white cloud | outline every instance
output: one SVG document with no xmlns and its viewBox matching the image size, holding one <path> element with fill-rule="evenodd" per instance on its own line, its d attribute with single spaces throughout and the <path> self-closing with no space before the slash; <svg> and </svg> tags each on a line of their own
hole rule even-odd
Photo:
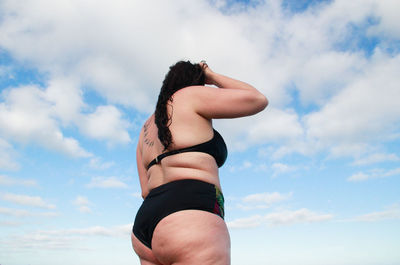
<svg viewBox="0 0 400 265">
<path fill-rule="evenodd" d="M 331 97 L 333 95 L 340 91 L 345 85 L 354 80 L 354 78 L 358 76 L 363 68 L 366 64 L 366 60 L 359 53 L 355 54 L 332 51 L 328 51 L 322 54 L 317 53 L 310 57 L 299 70 L 294 78 L 297 86 L 301 92 L 300 99 L 304 104 L 315 103 L 319 105 L 325 104 Z"/>
<path fill-rule="evenodd" d="M 128 185 L 115 177 L 93 177 L 87 187 L 92 188 L 126 188 L 129 186 Z"/>
<path fill-rule="evenodd" d="M 295 211 L 286 211 L 268 214 L 265 216 L 266 222 L 272 225 L 289 225 L 299 223 L 306 223 L 321 222 L 331 220 L 334 216 L 331 214 L 319 214 L 311 211 L 307 209 L 303 208 Z"/>
<path fill-rule="evenodd" d="M 243 218 L 236 219 L 232 221 L 228 221 L 227 224 L 229 228 L 247 228 L 258 227 L 264 225 L 274 226 L 285 225 L 291 225 L 301 223 L 311 223 L 328 221 L 333 218 L 333 214 L 320 214 L 304 208 L 298 210 L 292 211 L 283 211 L 271 213 L 263 216 L 259 215 Z"/>
<path fill-rule="evenodd" d="M 398 38 L 399 17 L 394 12 L 395 0 L 387 1 L 370 0 L 366 1 L 333 1 L 317 9 L 312 8 L 301 13 L 289 14 L 282 8 L 281 1 L 266 1 L 258 3 L 257 8 L 239 9 L 220 11 L 225 2 L 200 1 L 179 1 L 172 5 L 162 1 L 152 2 L 118 0 L 112 4 L 104 0 L 97 1 L 95 9 L 90 1 L 70 1 L 28 0 L 22 5 L 15 1 L 8 0 L 0 2 L 4 14 L 0 28 L 0 45 L 17 59 L 29 62 L 50 77 L 47 101 L 57 102 L 53 110 L 64 125 L 76 119 L 77 109 L 84 106 L 78 87 L 83 87 L 96 90 L 109 103 L 117 103 L 132 107 L 144 112 L 152 111 L 162 79 L 170 64 L 185 57 L 195 60 L 207 59 L 213 69 L 254 84 L 270 99 L 270 107 L 263 113 L 253 119 L 241 119 L 225 126 L 228 142 L 234 149 L 245 149 L 252 145 L 262 143 L 281 144 L 274 155 L 278 157 L 293 152 L 308 154 L 327 149 L 336 156 L 362 154 L 379 134 L 384 139 L 397 128 L 390 127 L 398 121 L 398 113 L 393 102 L 398 96 L 398 85 L 399 59 L 395 56 L 385 57 L 387 41 L 381 41 L 370 59 L 357 45 L 352 26 L 364 27 L 371 17 L 376 18 L 376 25 L 367 29 L 370 35 L 381 37 L 385 40 Z M 99 108 L 81 120 L 81 131 L 96 139 L 126 143 L 130 140 L 125 121 L 118 115 L 122 113 L 108 105 Z M 97 131 L 93 129 L 100 118 L 113 120 L 119 129 L 115 130 L 103 126 Z M 287 108 L 293 102 L 298 103 L 309 111 L 303 120 L 301 114 Z M 71 98 L 71 105 L 60 103 L 63 97 Z M 61 136 L 56 142 L 67 142 Z M 61 149 L 73 152 L 61 144 Z M 75 87 L 68 92 L 64 91 L 68 87 Z M 75 153 L 79 145 L 75 143 Z M 220 38 L 222 31 L 225 38 Z"/>
<path fill-rule="evenodd" d="M 358 155 L 367 151 L 368 143 L 372 143 L 382 141 L 389 140 L 394 131 L 398 129 L 395 124 L 399 121 L 400 114 L 400 110 L 396 99 L 400 97 L 400 91 L 398 87 L 399 78 L 397 73 L 400 71 L 400 56 L 389 58 L 376 54 L 373 65 L 367 70 L 363 76 L 350 84 L 342 91 L 336 95 L 319 111 L 310 114 L 305 117 L 305 122 L 307 129 L 307 136 L 318 141 L 331 150 L 333 154 L 338 156 L 347 155 Z"/>
<path fill-rule="evenodd" d="M 382 211 L 374 212 L 355 217 L 353 221 L 370 222 L 376 222 L 386 220 L 399 220 L 400 218 L 400 209 L 398 205 L 393 205 L 395 206 L 388 207 L 386 210 Z"/>
<path fill-rule="evenodd" d="M 253 194 L 246 196 L 242 198 L 241 202 L 238 206 L 243 209 L 261 209 L 268 208 L 273 204 L 290 199 L 292 197 L 292 193 L 284 194 L 282 194 L 278 192 L 273 192 L 271 193 L 261 193 Z"/>
<path fill-rule="evenodd" d="M 369 30 L 370 35 L 380 35 L 389 36 L 393 38 L 400 38 L 400 30 L 398 26 L 399 20 L 398 16 L 396 11 L 399 6 L 398 1 L 394 0 L 387 0 L 385 1 L 377 1 L 373 4 L 375 4 L 375 14 L 380 18 L 380 22 Z"/>
<path fill-rule="evenodd" d="M 80 125 L 81 129 L 84 133 L 92 138 L 100 140 L 106 140 L 112 143 L 127 143 L 131 141 L 130 137 L 126 129 L 129 127 L 129 123 L 121 118 L 122 114 L 116 107 L 112 106 L 98 106 L 96 111 L 83 117 Z"/>
<path fill-rule="evenodd" d="M 55 205 L 45 202 L 41 197 L 37 196 L 32 196 L 16 194 L 8 193 L 1 193 L 0 196 L 1 199 L 4 200 L 18 204 L 27 206 L 31 206 L 36 207 L 48 209 L 55 209 L 56 207 Z"/>
<path fill-rule="evenodd" d="M 273 172 L 274 170 L 273 177 L 279 176 L 277 175 L 283 174 L 294 171 L 298 168 L 297 167 L 282 163 L 274 163 L 272 166 Z"/>
<path fill-rule="evenodd" d="M 73 238 L 66 236 L 62 237 L 58 236 L 53 236 L 45 235 L 38 233 L 28 233 L 21 235 L 16 235 L 8 237 L 5 237 L 0 240 L 3 249 L 8 252 L 19 252 L 22 250 L 30 250 L 34 249 L 41 250 L 45 249 L 48 250 L 60 250 L 71 249 L 74 245 L 79 243 L 79 238 Z"/>
<path fill-rule="evenodd" d="M 366 174 L 362 172 L 357 172 L 359 173 L 354 174 L 347 179 L 349 181 L 357 182 L 358 181 L 363 181 L 368 179 L 372 177 L 371 176 Z"/>
<path fill-rule="evenodd" d="M 20 209 L 16 209 L 10 208 L 0 207 L 0 214 L 7 215 L 7 216 L 24 217 L 54 217 L 60 215 L 56 212 L 33 212 L 25 210 Z"/>
<path fill-rule="evenodd" d="M 92 138 L 99 140 L 104 140 L 111 144 L 116 143 L 127 143 L 131 141 L 127 129 L 131 124 L 122 118 L 122 113 L 114 106 L 100 106 L 92 113 L 82 113 L 87 106 L 83 103 L 82 92 L 72 80 L 59 78 L 50 80 L 49 86 L 43 89 L 35 86 L 27 86 L 9 89 L 3 93 L 4 102 L 0 103 L 0 132 L 8 138 L 24 143 L 29 142 L 37 143 L 47 148 L 76 157 L 90 157 L 93 155 L 82 148 L 77 140 L 73 138 L 63 136 L 62 127 L 69 126 L 77 126 L 83 133 Z M 0 140 L 0 165 L 9 166 L 16 165 L 10 159 L 10 155 L 1 151 L 8 146 L 6 142 Z"/>
<path fill-rule="evenodd" d="M 396 154 L 375 153 L 373 154 L 367 155 L 367 156 L 355 159 L 355 161 L 351 164 L 356 165 L 365 165 L 383 162 L 396 162 L 400 161 L 400 157 Z"/>
<path fill-rule="evenodd" d="M 256 172 L 261 172 L 266 173 L 273 178 L 285 174 L 296 171 L 301 167 L 284 163 L 276 162 L 272 164 L 268 164 L 264 162 L 258 163 L 253 163 L 248 161 L 244 161 L 241 165 L 230 165 L 229 168 L 230 172 L 235 172 L 245 170 L 252 170 Z M 269 152 L 273 152 L 273 155 L 268 154 L 269 151 L 264 149 L 259 149 L 258 155 L 265 159 L 266 158 L 273 159 L 277 159 L 273 156 L 280 156 L 280 154 L 276 154 L 280 151 L 273 150 Z"/>
<path fill-rule="evenodd" d="M 86 228 L 82 228 L 68 229 L 62 230 L 42 231 L 46 234 L 53 235 L 73 235 L 96 236 L 119 237 L 129 236 L 131 232 L 132 225 L 130 224 L 126 224 L 128 225 L 123 225 L 110 227 L 96 226 Z"/>
<path fill-rule="evenodd" d="M 385 169 L 373 169 L 371 170 L 367 173 L 363 172 L 359 172 L 352 175 L 347 179 L 347 181 L 354 182 L 360 182 L 365 181 L 371 179 L 388 177 L 400 175 L 400 168 L 396 168 L 394 169 L 389 169 L 391 170 Z"/>
<path fill-rule="evenodd" d="M 19 167 L 18 163 L 14 161 L 14 154 L 15 152 L 10 144 L 4 140 L 0 138 L 0 169 L 11 170 L 17 170 Z"/>
<path fill-rule="evenodd" d="M 79 77 L 84 82 L 92 83 L 95 89 L 112 101 L 134 106 L 148 110 L 154 100 L 154 93 L 159 87 L 167 66 L 183 56 L 192 55 L 197 60 L 206 56 L 217 68 L 226 69 L 227 73 L 240 74 L 243 78 L 251 80 L 264 91 L 268 92 L 272 103 L 287 102 L 287 93 L 282 87 L 290 81 L 291 74 L 297 70 L 297 65 L 302 65 L 302 61 L 295 63 L 298 58 L 305 58 L 321 45 L 320 35 L 325 33 L 323 29 L 315 27 L 323 19 L 315 15 L 309 20 L 301 17 L 288 23 L 284 17 L 278 1 L 260 4 L 257 9 L 225 15 L 206 1 L 181 2 L 170 5 L 160 2 L 156 4 L 133 1 L 120 1 L 111 5 L 106 1 L 98 1 L 95 8 L 90 8 L 90 3 L 76 1 L 74 5 L 62 1 L 56 5 L 52 2 L 41 1 L 47 8 L 38 13 L 38 1 L 28 1 L 23 6 L 7 1 L 7 10 L 11 10 L 14 16 L 7 16 L 3 32 L 2 44 L 16 54 L 35 62 L 42 68 L 59 72 L 60 68 Z M 288 51 L 287 43 L 300 42 L 307 44 L 302 50 Z M 305 32 L 316 28 L 314 35 L 316 42 L 311 43 L 311 38 Z M 19 44 L 18 39 L 36 44 L 28 47 Z M 158 59 L 158 64 L 148 63 L 149 54 Z M 332 26 L 331 20 L 321 24 L 326 27 Z M 352 16 L 343 16 L 344 25 Z M 163 41 L 163 49 L 158 49 L 159 40 Z M 219 41 L 207 42 L 214 37 Z M 50 50 L 48 40 L 53 40 Z M 218 38 L 224 31 L 224 39 Z M 332 15 L 330 20 L 337 19 Z M 250 68 L 253 71 L 242 71 Z M 147 91 L 143 87 L 151 87 Z M 51 29 L 45 25 L 52 25 Z M 301 24 L 300 28 L 294 26 Z M 30 35 L 26 33 L 29 28 Z M 180 23 L 185 19 L 185 24 Z"/>
<path fill-rule="evenodd" d="M 116 237 L 129 238 L 132 226 L 131 224 L 126 224 L 128 225 L 113 226 L 112 227 L 96 226 L 84 228 L 78 228 L 59 230 L 42 230 L 25 233 L 18 235 L 14 235 L 11 237 L 3 237 L 0 242 L 4 248 L 12 250 L 31 249 L 48 249 L 52 250 L 57 249 L 87 249 L 87 247 L 82 247 L 80 243 L 92 237 Z M 7 244 L 3 243 L 7 242 Z"/>
<path fill-rule="evenodd" d="M 386 177 L 394 176 L 399 175 L 400 175 L 400 168 L 396 168 L 394 169 L 388 170 L 385 172 L 384 172 L 383 176 Z"/>
<path fill-rule="evenodd" d="M 292 110 L 282 110 L 271 107 L 266 109 L 266 110 L 255 117 L 252 122 L 252 126 L 248 129 L 249 135 L 250 140 L 258 143 L 263 142 L 269 141 L 290 140 L 296 139 L 302 136 L 304 132 L 302 127 L 299 121 L 298 115 Z"/>
<path fill-rule="evenodd" d="M 242 162 L 242 164 L 237 165 L 233 165 L 229 166 L 229 168 L 230 172 L 235 172 L 249 169 L 250 168 L 253 166 L 253 163 L 249 161 L 246 161 L 246 160 Z"/>
<path fill-rule="evenodd" d="M 263 217 L 259 215 L 257 215 L 253 216 L 244 218 L 239 218 L 232 221 L 228 221 L 227 224 L 228 228 L 233 228 L 231 229 L 240 228 L 250 228 L 257 227 L 263 224 L 264 219 Z"/>
<path fill-rule="evenodd" d="M 132 61 L 127 61 L 123 56 L 122 51 L 118 51 L 122 54 L 115 54 L 116 51 L 110 51 L 109 57 L 102 54 L 95 54 L 88 58 L 83 58 L 73 70 L 77 76 L 81 78 L 82 82 L 92 84 L 94 89 L 111 102 L 136 107 L 143 111 L 151 111 L 154 105 L 154 99 L 148 95 L 161 87 L 161 84 L 157 84 L 152 80 L 147 77 L 145 71 L 151 71 L 151 69 L 147 69 L 145 64 L 143 69 L 139 69 L 138 62 L 133 54 L 125 48 L 122 48 L 126 52 L 132 57 Z M 143 89 L 150 85 L 143 83 L 144 80 L 151 83 L 150 89 Z M 140 72 L 145 75 L 139 77 Z M 102 46 L 100 49 L 107 48 Z M 121 49 L 119 46 L 115 49 Z"/>
<path fill-rule="evenodd" d="M 92 211 L 90 207 L 84 205 L 79 207 L 79 211 L 82 213 L 91 213 Z"/>
<path fill-rule="evenodd" d="M 292 148 L 299 146 L 303 140 L 304 136 L 304 128 L 297 113 L 291 109 L 286 109 L 282 110 L 272 106 L 266 108 L 266 110 L 254 116 L 248 117 L 241 119 L 218 120 L 216 123 L 217 127 L 222 129 L 221 131 L 230 149 L 237 150 L 244 150 L 253 145 L 270 144 L 288 145 Z"/>
<path fill-rule="evenodd" d="M 78 197 L 74 200 L 74 204 L 78 206 L 86 206 L 90 204 L 88 199 L 86 198 L 88 197 L 80 196 L 76 196 Z"/>
<path fill-rule="evenodd" d="M 0 214 L 12 216 L 21 217 L 29 216 L 32 214 L 29 211 L 25 210 L 15 209 L 0 207 Z"/>
<path fill-rule="evenodd" d="M 93 203 L 90 203 L 87 197 L 81 196 L 77 196 L 75 200 L 73 202 L 77 207 L 78 205 L 78 210 L 83 213 L 90 213 L 92 212 L 89 206 L 90 205 Z"/>
<path fill-rule="evenodd" d="M 101 158 L 95 157 L 93 158 L 91 158 L 89 162 L 89 166 L 94 169 L 100 170 L 104 170 L 109 168 L 115 165 L 115 162 L 111 161 L 112 162 L 102 162 Z"/>
<path fill-rule="evenodd" d="M 36 142 L 47 148 L 61 152 L 76 157 L 87 157 L 92 155 L 80 147 L 78 141 L 69 137 L 65 137 L 59 128 L 57 122 L 53 117 L 52 107 L 53 108 L 52 102 L 47 101 L 46 96 L 46 92 L 35 86 L 26 86 L 8 90 L 3 92 L 4 102 L 0 104 L 0 132 L 10 138 L 22 142 Z"/>
<path fill-rule="evenodd" d="M 12 226 L 10 227 L 14 226 L 18 226 L 22 224 L 21 222 L 13 221 L 0 221 L 0 226 Z M 0 207 L 0 211 L 1 213 L 1 209 Z"/>
<path fill-rule="evenodd" d="M 0 185 L 9 186 L 13 186 L 13 185 L 30 187 L 37 186 L 37 184 L 36 180 L 20 179 L 10 177 L 2 175 L 0 175 Z"/>
<path fill-rule="evenodd" d="M 64 126 L 72 124 L 78 119 L 80 118 L 80 112 L 87 107 L 83 100 L 83 91 L 79 87 L 79 83 L 71 77 L 56 76 L 49 80 L 49 83 L 45 90 L 44 89 L 43 99 L 50 103 L 49 110 L 51 116 L 60 120 Z"/>
</svg>

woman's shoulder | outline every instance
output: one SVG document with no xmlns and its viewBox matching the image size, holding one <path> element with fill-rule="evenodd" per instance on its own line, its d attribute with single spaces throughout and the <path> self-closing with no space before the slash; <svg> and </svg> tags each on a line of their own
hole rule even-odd
<svg viewBox="0 0 400 265">
<path fill-rule="evenodd" d="M 214 98 L 215 98 L 219 95 L 217 95 L 219 88 L 207 86 L 188 86 L 175 92 L 172 97 L 172 103 L 176 103 L 179 105 L 187 105 L 194 106 L 199 103 L 201 104 L 205 104 Z M 204 100 L 207 99 L 209 100 Z"/>
<path fill-rule="evenodd" d="M 219 88 L 212 86 L 194 85 L 195 86 L 191 86 L 185 87 L 175 92 L 173 96 L 179 96 L 183 95 L 183 96 L 200 94 L 213 92 L 217 92 L 219 89 Z"/>
</svg>

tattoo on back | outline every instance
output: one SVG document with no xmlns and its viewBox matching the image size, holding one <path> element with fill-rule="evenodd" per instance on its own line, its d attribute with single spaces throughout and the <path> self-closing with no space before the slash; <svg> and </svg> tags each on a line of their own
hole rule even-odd
<svg viewBox="0 0 400 265">
<path fill-rule="evenodd" d="M 150 146 L 150 147 L 154 145 L 154 141 L 150 139 L 146 136 L 148 136 L 148 128 L 150 125 L 150 121 L 147 121 L 144 125 L 144 143 L 149 146 Z"/>
</svg>

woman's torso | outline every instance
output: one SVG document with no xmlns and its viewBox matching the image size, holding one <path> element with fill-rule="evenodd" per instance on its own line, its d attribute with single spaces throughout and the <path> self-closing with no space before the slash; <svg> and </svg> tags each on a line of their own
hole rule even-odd
<svg viewBox="0 0 400 265">
<path fill-rule="evenodd" d="M 147 171 L 147 182 L 145 186 L 147 188 L 147 192 L 156 187 L 169 182 L 188 178 L 201 180 L 215 185 L 220 188 L 218 173 L 218 167 L 215 160 L 211 155 L 201 152 L 186 152 L 165 157 L 161 162 L 151 167 Z M 184 88 L 173 95 L 173 100 L 168 107 L 168 114 L 171 118 L 169 128 L 171 132 L 173 142 L 167 150 L 174 150 L 191 146 L 208 141 L 213 138 L 214 134 L 212 126 L 212 121 L 207 119 L 196 113 L 190 99 L 186 94 Z M 139 150 L 141 153 L 143 167 L 146 168 L 150 162 L 165 150 L 158 138 L 158 130 L 154 120 L 153 114 L 146 122 L 142 129 L 139 140 Z"/>
</svg>

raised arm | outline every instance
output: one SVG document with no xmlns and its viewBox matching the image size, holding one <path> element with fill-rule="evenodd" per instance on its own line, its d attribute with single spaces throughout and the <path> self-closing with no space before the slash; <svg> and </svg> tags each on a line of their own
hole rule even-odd
<svg viewBox="0 0 400 265">
<path fill-rule="evenodd" d="M 253 115 L 265 109 L 268 104 L 267 98 L 255 88 L 249 84 L 214 72 L 205 63 L 199 63 L 202 65 L 206 75 L 206 83 L 218 86 L 216 87 L 211 87 L 207 86 L 201 87 L 195 87 L 189 90 L 192 93 L 195 109 L 199 114 L 209 119 L 218 118 L 234 118 Z"/>
</svg>

